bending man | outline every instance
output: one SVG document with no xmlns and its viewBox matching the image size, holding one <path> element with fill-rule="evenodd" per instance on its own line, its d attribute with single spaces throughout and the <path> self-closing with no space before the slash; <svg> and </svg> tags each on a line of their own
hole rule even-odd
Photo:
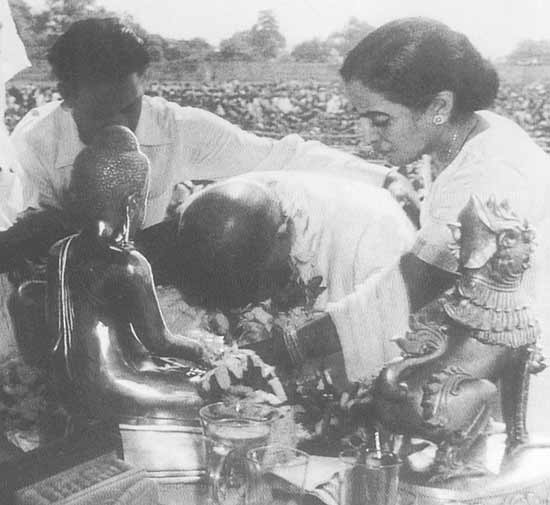
<svg viewBox="0 0 550 505">
<path fill-rule="evenodd" d="M 390 338 L 401 334 L 407 328 L 408 304 L 406 290 L 397 265 L 402 254 L 408 251 L 414 240 L 414 230 L 404 212 L 387 192 L 369 185 L 311 173 L 279 171 L 245 174 L 214 185 L 195 195 L 184 208 L 181 214 L 175 249 L 170 261 L 183 292 L 196 303 L 213 307 L 228 308 L 266 299 L 288 281 L 291 270 L 295 269 L 305 283 L 317 276 L 321 276 L 325 290 L 317 299 L 315 308 L 329 312 L 341 345 L 348 379 L 355 380 L 376 374 L 384 363 L 395 354 Z M 325 335 L 319 339 L 298 340 L 298 352 L 293 359 L 334 351 L 339 345 L 330 345 L 330 332 L 310 327 L 309 336 Z"/>
</svg>

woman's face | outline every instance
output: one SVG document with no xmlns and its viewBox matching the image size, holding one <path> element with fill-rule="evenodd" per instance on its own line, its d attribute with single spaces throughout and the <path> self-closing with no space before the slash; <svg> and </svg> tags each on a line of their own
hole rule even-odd
<svg viewBox="0 0 550 505">
<path fill-rule="evenodd" d="M 376 152 L 385 157 L 388 162 L 396 166 L 401 166 L 419 159 L 422 154 L 430 151 L 430 141 L 433 130 L 432 125 L 432 118 L 426 113 L 411 109 L 405 106 L 388 100 L 381 94 L 370 89 L 357 80 L 346 83 L 346 92 L 349 100 L 359 115 L 366 142 L 371 145 Z"/>
</svg>

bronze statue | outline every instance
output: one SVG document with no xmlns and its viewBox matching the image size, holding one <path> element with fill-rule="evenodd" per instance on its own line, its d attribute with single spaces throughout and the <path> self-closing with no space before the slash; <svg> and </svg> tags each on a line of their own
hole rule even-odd
<svg viewBox="0 0 550 505">
<path fill-rule="evenodd" d="M 193 378 L 197 366 L 206 360 L 206 349 L 196 341 L 173 335 L 166 326 L 159 305 L 149 263 L 134 247 L 131 241 L 135 231 L 142 224 L 149 183 L 149 162 L 139 149 L 136 137 L 129 129 L 121 126 L 109 126 L 101 131 L 92 144 L 84 149 L 76 158 L 67 200 L 68 206 L 78 219 L 81 231 L 57 243 L 50 251 L 48 270 L 47 316 L 49 329 L 56 339 L 55 354 L 60 360 L 79 400 L 95 414 L 105 418 L 119 419 L 137 416 L 164 418 L 195 418 L 202 401 Z M 178 366 L 166 366 L 171 362 L 158 357 L 179 358 Z"/>
<path fill-rule="evenodd" d="M 459 259 L 460 271 L 454 287 L 411 317 L 409 333 L 396 341 L 403 352 L 403 358 L 386 366 L 375 382 L 373 396 L 376 415 L 383 426 L 392 432 L 427 439 L 439 445 L 432 471 L 435 479 L 445 479 L 484 471 L 471 457 L 474 448 L 482 439 L 491 414 L 491 404 L 497 392 L 497 383 L 501 383 L 501 408 L 507 431 L 507 454 L 527 442 L 526 409 L 530 374 L 543 370 L 545 366 L 537 344 L 540 330 L 522 290 L 522 275 L 528 267 L 534 241 L 534 231 L 513 213 L 506 203 L 498 204 L 492 199 L 485 203 L 474 195 L 459 216 L 459 223 L 451 226 L 456 242 L 454 247 Z"/>
</svg>

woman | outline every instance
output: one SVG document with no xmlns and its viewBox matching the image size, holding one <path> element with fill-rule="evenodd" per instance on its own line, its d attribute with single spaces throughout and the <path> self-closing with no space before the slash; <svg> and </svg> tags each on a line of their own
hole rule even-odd
<svg viewBox="0 0 550 505">
<path fill-rule="evenodd" d="M 449 223 L 455 223 L 459 212 L 474 193 L 486 200 L 493 194 L 498 201 L 507 199 L 517 214 L 526 219 L 538 232 L 538 248 L 532 269 L 528 271 L 524 281 L 544 329 L 549 327 L 550 299 L 546 286 L 550 281 L 550 238 L 550 159 L 516 124 L 487 110 L 497 95 L 499 80 L 495 68 L 484 59 L 465 36 L 436 21 L 423 18 L 410 18 L 391 21 L 367 35 L 347 56 L 341 70 L 349 98 L 359 115 L 368 141 L 394 165 L 402 166 L 428 155 L 431 160 L 431 171 L 435 179 L 423 203 L 420 219 L 421 227 L 411 254 L 403 258 L 401 268 L 408 288 L 411 310 L 415 311 L 451 285 L 458 262 L 447 245 L 453 241 Z M 543 390 L 550 386 L 550 372 L 540 375 L 533 387 L 530 422 L 531 428 L 541 430 L 547 427 L 546 415 L 540 408 Z M 543 342 L 543 347 L 550 348 L 550 342 Z"/>
</svg>

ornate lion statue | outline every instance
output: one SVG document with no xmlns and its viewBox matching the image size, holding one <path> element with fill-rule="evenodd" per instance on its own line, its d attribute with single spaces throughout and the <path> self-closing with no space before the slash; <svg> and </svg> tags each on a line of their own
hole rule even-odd
<svg viewBox="0 0 550 505">
<path fill-rule="evenodd" d="M 411 317 L 410 332 L 395 341 L 402 350 L 402 359 L 388 364 L 376 380 L 373 393 L 376 416 L 383 426 L 392 432 L 430 440 L 439 446 L 431 469 L 435 479 L 445 479 L 484 471 L 472 459 L 473 449 L 483 438 L 500 384 L 501 410 L 507 433 L 507 454 L 527 442 L 526 411 L 530 374 L 539 372 L 546 367 L 537 345 L 540 329 L 522 288 L 522 277 L 529 264 L 534 244 L 534 231 L 528 224 L 516 216 L 505 202 L 499 204 L 492 198 L 486 203 L 474 194 L 460 214 L 458 223 L 450 225 L 455 241 L 452 247 L 459 260 L 459 274 L 453 288 Z"/>
</svg>

